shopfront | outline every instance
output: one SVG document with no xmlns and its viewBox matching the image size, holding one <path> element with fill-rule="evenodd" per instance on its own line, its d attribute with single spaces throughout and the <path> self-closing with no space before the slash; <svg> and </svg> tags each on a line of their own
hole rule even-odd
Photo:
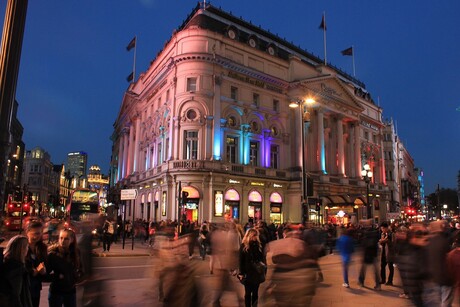
<svg viewBox="0 0 460 307">
<path fill-rule="evenodd" d="M 248 220 L 253 222 L 254 223 L 255 223 L 260 220 L 262 220 L 262 198 L 261 194 L 257 191 L 254 190 L 249 193 L 249 198 L 248 196 L 249 201 L 248 208 Z"/>
<path fill-rule="evenodd" d="M 198 215 L 200 196 L 198 190 L 191 186 L 186 186 L 181 188 L 183 193 L 184 191 L 188 193 L 187 200 L 185 204 L 185 213 L 186 219 L 192 221 L 192 222 L 197 221 L 198 221 Z"/>
<path fill-rule="evenodd" d="M 283 204 L 282 198 L 280 194 L 276 192 L 273 192 L 270 196 L 270 223 L 279 224 L 283 223 L 282 214 L 282 202 Z"/>
<path fill-rule="evenodd" d="M 239 219 L 240 217 L 240 196 L 238 192 L 234 189 L 228 189 L 225 194 L 225 198 L 224 215 L 226 219 Z"/>
<path fill-rule="evenodd" d="M 154 195 L 155 195 L 154 199 L 153 216 L 153 221 L 155 222 L 157 221 L 158 213 L 159 204 L 160 196 L 160 192 L 158 191 L 156 191 Z"/>
</svg>

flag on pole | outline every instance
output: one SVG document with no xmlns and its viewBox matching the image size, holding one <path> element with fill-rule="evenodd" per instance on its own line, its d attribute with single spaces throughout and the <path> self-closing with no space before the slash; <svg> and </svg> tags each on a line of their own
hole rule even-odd
<svg viewBox="0 0 460 307">
<path fill-rule="evenodd" d="M 350 47 L 341 51 L 341 54 L 345 56 L 353 56 L 353 47 Z"/>
<path fill-rule="evenodd" d="M 134 78 L 134 72 L 131 72 L 127 77 L 127 79 L 126 77 L 127 82 L 131 82 Z"/>
<path fill-rule="evenodd" d="M 136 45 L 136 35 L 129 43 L 126 48 L 127 50 L 128 51 L 129 51 L 135 47 Z"/>
<path fill-rule="evenodd" d="M 324 15 L 323 13 L 321 22 L 319 28 L 319 29 L 323 29 L 325 31 L 327 30 L 325 18 L 325 13 Z"/>
</svg>

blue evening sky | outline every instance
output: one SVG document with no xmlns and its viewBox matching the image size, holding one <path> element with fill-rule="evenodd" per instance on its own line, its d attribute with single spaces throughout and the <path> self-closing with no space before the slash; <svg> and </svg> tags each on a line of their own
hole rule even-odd
<svg viewBox="0 0 460 307">
<path fill-rule="evenodd" d="M 348 73 L 353 74 L 352 57 L 340 55 L 340 51 L 354 45 L 355 51 L 356 77 L 363 82 L 384 111 L 384 118 L 392 118 L 396 121 L 399 135 L 409 150 L 417 167 L 424 169 L 426 192 L 433 192 L 438 184 L 446 188 L 456 188 L 457 175 L 460 168 L 460 112 L 456 111 L 460 104 L 459 94 L 460 86 L 460 0 L 433 1 L 429 0 L 407 1 L 396 0 L 380 1 L 358 0 L 313 1 L 217 0 L 211 3 L 278 35 L 324 59 L 323 34 L 318 28 L 322 13 L 326 12 L 327 34 L 327 60 Z M 109 138 L 127 85 L 126 78 L 131 71 L 133 62 L 133 52 L 127 52 L 125 48 L 134 35 L 138 36 L 136 75 L 148 68 L 150 62 L 198 2 L 186 0 L 99 0 L 95 1 L 29 0 L 17 93 L 19 105 L 18 117 L 24 127 L 24 140 L 27 150 L 39 145 L 51 154 L 52 163 L 64 163 L 68 152 L 82 150 L 88 152 L 90 164 L 98 164 L 104 173 L 108 173 L 112 144 Z M 1 0 L 0 12 L 3 17 L 7 0 Z"/>
</svg>

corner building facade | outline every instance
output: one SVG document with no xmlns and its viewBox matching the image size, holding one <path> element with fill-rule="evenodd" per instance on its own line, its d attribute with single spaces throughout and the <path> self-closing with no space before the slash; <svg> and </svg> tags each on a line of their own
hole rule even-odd
<svg viewBox="0 0 460 307">
<path fill-rule="evenodd" d="M 209 5 L 205 8 L 197 6 L 159 53 L 150 66 L 126 91 L 114 126 L 111 168 L 111 192 L 126 188 L 139 190 L 137 198 L 127 202 L 127 219 L 140 218 L 154 221 L 185 218 L 192 220 L 220 222 L 226 217 L 237 218 L 243 223 L 251 219 L 279 223 L 286 221 L 346 222 L 362 218 L 366 211 L 366 185 L 361 177 L 362 165 L 368 162 L 374 174 L 370 187 L 376 197 L 372 201 L 379 204 L 373 212 L 375 219 L 381 219 L 388 199 L 383 160 L 381 109 L 374 104 L 363 84 L 333 67 L 324 65 L 322 60 L 276 36 L 243 20 Z M 316 103 L 303 109 L 290 109 L 289 104 L 294 101 L 304 102 L 307 97 L 313 97 Z M 306 185 L 309 202 L 302 202 L 302 179 L 306 176 L 314 183 Z M 183 203 L 179 199 L 182 191 L 188 192 L 187 202 Z M 302 134 L 302 115 L 310 117 Z"/>
</svg>

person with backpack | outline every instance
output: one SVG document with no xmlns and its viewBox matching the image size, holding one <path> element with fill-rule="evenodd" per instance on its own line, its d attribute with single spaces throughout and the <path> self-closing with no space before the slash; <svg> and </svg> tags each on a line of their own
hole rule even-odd
<svg viewBox="0 0 460 307">
<path fill-rule="evenodd" d="M 20 235 L 16 235 L 9 241 L 4 252 L 4 258 L 0 268 L 0 307 L 32 307 L 32 302 L 30 294 L 30 287 L 29 276 L 25 264 L 25 260 L 28 250 L 28 240 L 26 236 Z"/>
</svg>

